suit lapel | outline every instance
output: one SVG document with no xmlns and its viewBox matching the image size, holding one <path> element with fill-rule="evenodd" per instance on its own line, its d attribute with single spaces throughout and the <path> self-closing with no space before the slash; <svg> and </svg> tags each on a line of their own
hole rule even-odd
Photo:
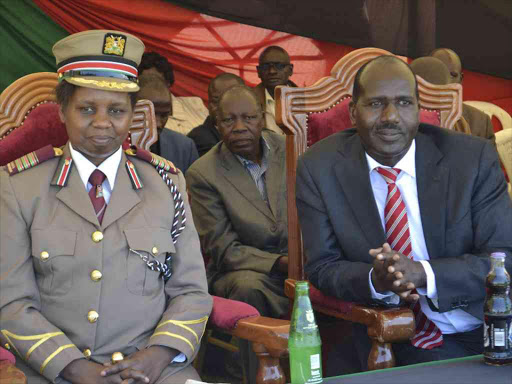
<svg viewBox="0 0 512 384">
<path fill-rule="evenodd" d="M 89 196 L 77 170 L 76 166 L 73 166 L 70 172 L 69 178 L 66 186 L 60 188 L 60 191 L 57 192 L 56 197 L 77 214 L 99 228 L 99 223 L 95 213 L 94 208 L 90 200 Z M 64 164 L 65 159 L 71 157 L 68 143 L 63 149 L 63 155 L 57 168 L 57 172 L 60 172 Z"/>
<path fill-rule="evenodd" d="M 437 165 L 443 156 L 437 147 L 429 137 L 419 132 L 416 138 L 416 167 L 418 196 L 422 225 L 427 248 L 431 259 L 436 258 L 443 254 L 445 243 L 446 209 L 449 174 L 449 169 L 443 166 Z"/>
<path fill-rule="evenodd" d="M 277 144 L 272 141 L 268 136 L 264 136 L 270 146 L 270 150 L 268 162 L 268 168 L 265 175 L 267 192 L 271 210 L 274 216 L 277 217 L 280 208 L 278 205 L 280 201 L 279 197 L 283 190 L 286 177 L 282 170 L 281 164 L 286 161 L 281 157 L 284 157 L 284 152 L 279 153 Z"/>
<path fill-rule="evenodd" d="M 339 160 L 334 165 L 336 175 L 350 207 L 351 207 L 364 235 L 372 246 L 381 246 L 385 241 L 385 237 L 369 178 L 369 170 L 364 150 L 359 139 L 358 135 L 353 135 L 338 151 Z"/>
<path fill-rule="evenodd" d="M 266 216 L 272 220 L 276 220 L 266 203 L 261 196 L 254 181 L 237 158 L 226 147 L 223 142 L 219 148 L 223 174 L 227 181 L 236 189 L 237 189 L 244 198 L 257 209 Z"/>
<path fill-rule="evenodd" d="M 138 194 L 132 185 L 126 169 L 126 163 L 127 159 L 123 152 L 116 177 L 115 185 L 108 205 L 107 205 L 102 225 L 104 229 L 124 215 L 141 201 Z"/>
</svg>

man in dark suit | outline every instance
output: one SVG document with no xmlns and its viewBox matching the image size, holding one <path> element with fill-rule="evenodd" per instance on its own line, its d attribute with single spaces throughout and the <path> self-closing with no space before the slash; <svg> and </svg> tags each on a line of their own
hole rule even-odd
<svg viewBox="0 0 512 384">
<path fill-rule="evenodd" d="M 380 303 L 394 305 L 401 301 L 411 305 L 416 316 L 417 332 L 410 343 L 393 344 L 398 365 L 477 354 L 483 352 L 483 303 L 485 295 L 484 281 L 490 266 L 489 253 L 500 250 L 508 253 L 507 268 L 512 270 L 512 207 L 495 150 L 490 142 L 437 127 L 419 123 L 419 111 L 416 78 L 406 63 L 392 56 L 381 56 L 362 67 L 356 76 L 350 109 L 351 119 L 356 128 L 337 133 L 316 144 L 300 158 L 297 171 L 297 205 L 307 258 L 305 269 L 309 280 L 324 293 L 344 300 L 368 304 Z M 365 327 L 354 326 L 356 347 L 363 370 L 370 347 Z"/>
<path fill-rule="evenodd" d="M 258 76 L 262 82 L 253 89 L 265 113 L 265 128 L 283 134 L 282 130 L 278 127 L 275 121 L 275 108 L 274 91 L 276 86 L 283 85 L 297 87 L 294 83 L 288 79 L 293 75 L 293 64 L 290 63 L 290 58 L 286 50 L 278 46 L 269 46 L 263 50 L 259 57 L 259 64 L 257 67 Z"/>
<path fill-rule="evenodd" d="M 151 146 L 151 152 L 163 157 L 168 160 L 172 161 L 184 174 L 189 167 L 198 157 L 197 151 L 194 142 L 186 136 L 178 132 L 165 128 L 166 123 L 169 117 L 171 110 L 171 96 L 164 81 L 161 77 L 151 74 L 140 75 L 139 82 L 140 89 L 137 95 L 137 100 L 144 99 L 151 100 L 154 106 L 158 132 L 158 141 Z"/>
<path fill-rule="evenodd" d="M 221 140 L 219 132 L 216 125 L 216 119 L 215 115 L 220 97 L 226 90 L 236 85 L 244 85 L 244 81 L 240 77 L 230 73 L 222 73 L 214 78 L 210 83 L 208 89 L 208 105 L 209 115 L 206 119 L 203 124 L 196 127 L 186 135 L 193 140 L 196 146 L 200 158 Z"/>
<path fill-rule="evenodd" d="M 470 131 L 472 135 L 489 139 L 495 144 L 495 138 L 493 126 L 491 120 L 488 115 L 476 108 L 463 103 L 462 108 L 462 116 L 469 126 Z M 439 48 L 431 52 L 430 56 L 434 57 L 442 61 L 447 67 L 450 73 L 451 83 L 457 83 L 462 85 L 463 77 L 462 67 L 460 58 L 453 50 L 446 48 Z"/>
</svg>

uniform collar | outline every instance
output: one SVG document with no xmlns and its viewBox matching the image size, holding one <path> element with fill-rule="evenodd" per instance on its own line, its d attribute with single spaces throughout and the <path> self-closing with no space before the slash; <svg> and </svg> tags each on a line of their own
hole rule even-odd
<svg viewBox="0 0 512 384">
<path fill-rule="evenodd" d="M 70 152 L 79 173 L 80 177 L 86 188 L 90 176 L 94 170 L 98 169 L 105 174 L 112 191 L 114 189 L 114 185 L 117 173 L 122 156 L 122 146 L 113 154 L 105 160 L 97 167 L 79 152 L 73 149 L 72 144 L 69 143 Z"/>
<path fill-rule="evenodd" d="M 399 169 L 410 176 L 415 179 L 416 178 L 415 155 L 416 148 L 415 139 L 414 139 L 411 144 L 410 148 L 404 156 L 393 168 Z M 391 168 L 388 166 L 382 165 L 370 156 L 365 152 L 369 168 L 370 175 L 375 168 L 379 167 L 386 168 Z"/>
</svg>

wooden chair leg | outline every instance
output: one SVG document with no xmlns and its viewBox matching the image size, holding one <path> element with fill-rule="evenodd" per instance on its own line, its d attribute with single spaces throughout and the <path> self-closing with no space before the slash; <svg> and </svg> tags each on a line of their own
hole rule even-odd
<svg viewBox="0 0 512 384">
<path fill-rule="evenodd" d="M 390 368 L 395 366 L 395 357 L 392 348 L 391 343 L 386 343 L 380 342 L 376 339 L 372 339 L 372 345 L 370 353 L 368 359 L 368 370 L 375 370 L 379 369 Z"/>
<path fill-rule="evenodd" d="M 285 377 L 284 372 L 280 365 L 279 355 L 277 354 L 273 355 L 264 345 L 259 343 L 253 342 L 253 349 L 258 359 L 259 364 L 256 379 L 256 384 L 285 384 L 286 380 Z"/>
</svg>

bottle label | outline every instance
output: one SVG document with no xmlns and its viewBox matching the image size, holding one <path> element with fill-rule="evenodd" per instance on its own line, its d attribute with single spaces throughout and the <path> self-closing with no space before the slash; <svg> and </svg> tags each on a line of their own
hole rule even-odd
<svg viewBox="0 0 512 384">
<path fill-rule="evenodd" d="M 505 317 L 501 316 L 492 316 L 486 315 L 484 325 L 484 346 L 485 352 L 508 352 L 512 354 L 512 316 Z"/>
</svg>

